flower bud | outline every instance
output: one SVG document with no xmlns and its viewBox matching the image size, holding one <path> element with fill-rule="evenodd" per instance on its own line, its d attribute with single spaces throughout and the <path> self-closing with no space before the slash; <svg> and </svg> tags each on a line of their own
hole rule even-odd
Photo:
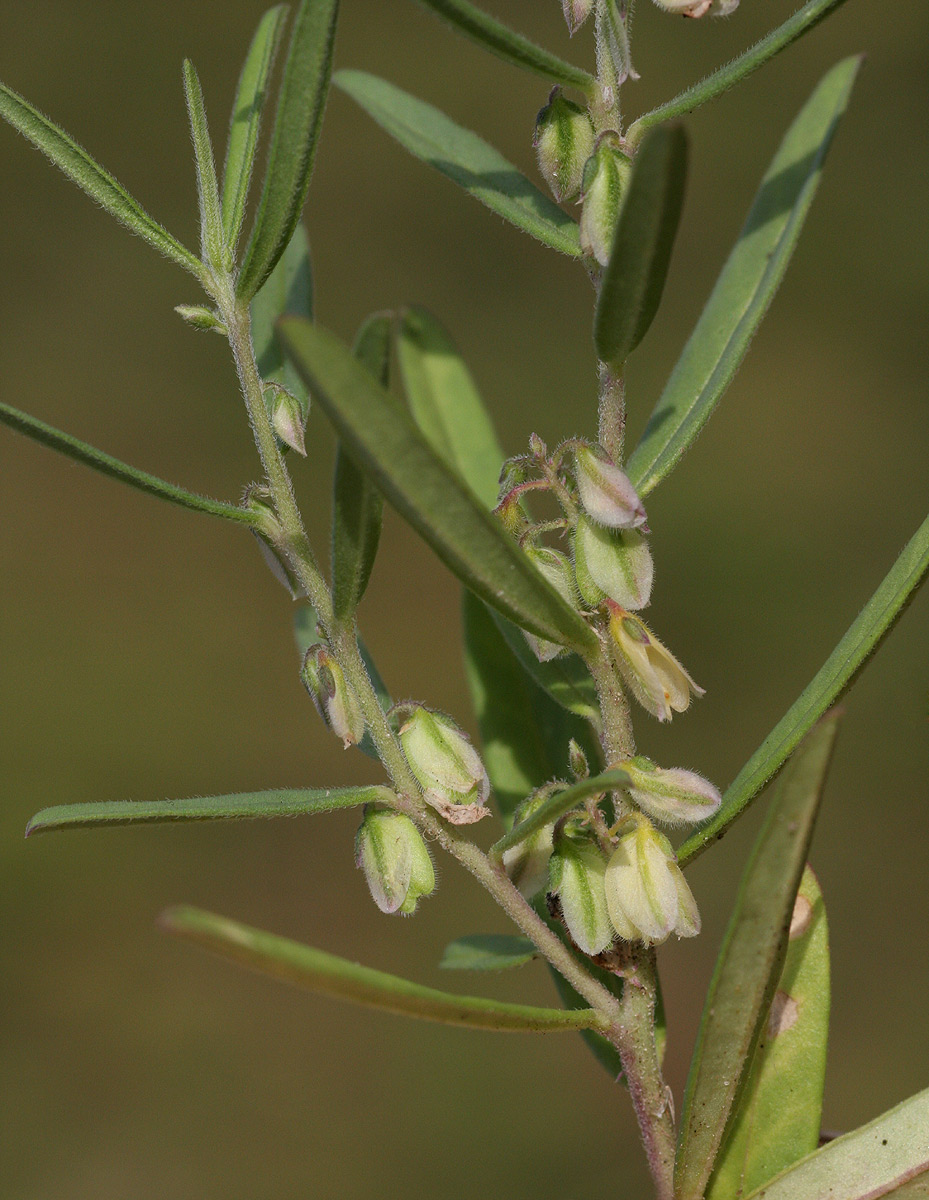
<svg viewBox="0 0 929 1200">
<path fill-rule="evenodd" d="M 331 731 L 342 739 L 344 749 L 361 742 L 365 730 L 365 722 L 357 699 L 345 679 L 341 666 L 326 647 L 320 643 L 308 648 L 301 673 L 301 678 L 316 708 Z"/>
<path fill-rule="evenodd" d="M 678 661 L 651 633 L 642 621 L 619 606 L 608 601 L 610 632 L 617 650 L 617 664 L 625 682 L 639 703 L 661 721 L 671 720 L 673 712 L 683 712 L 689 707 L 691 694 L 703 695 L 705 691 L 696 684 Z"/>
<path fill-rule="evenodd" d="M 526 899 L 531 899 L 540 892 L 548 889 L 549 877 L 549 864 L 553 847 L 554 822 L 544 826 L 504 852 L 502 859 L 506 874 Z M 514 826 L 529 818 L 551 794 L 553 788 L 550 783 L 535 791 L 519 805 L 514 816 Z"/>
<path fill-rule="evenodd" d="M 586 955 L 597 955 L 613 942 L 614 932 L 606 904 L 605 881 L 606 861 L 598 846 L 593 842 L 565 836 L 561 839 L 550 860 L 550 889 L 558 895 L 564 920 L 573 941 Z"/>
<path fill-rule="evenodd" d="M 579 228 L 581 247 L 585 254 L 592 255 L 601 266 L 605 266 L 609 259 L 623 190 L 631 165 L 629 159 L 609 142 L 616 137 L 608 132 L 598 139 L 597 145 L 584 167 L 581 186 L 582 209 Z"/>
<path fill-rule="evenodd" d="M 636 530 L 616 530 L 597 525 L 582 514 L 576 530 L 574 544 L 575 574 L 579 591 L 586 602 L 595 607 L 607 596 L 627 610 L 641 609 L 649 603 L 653 577 L 653 566 L 651 554 L 646 539 Z"/>
<path fill-rule="evenodd" d="M 563 0 L 563 7 L 565 19 L 571 36 L 582 26 L 593 10 L 595 0 Z"/>
<path fill-rule="evenodd" d="M 223 322 L 216 311 L 200 305 L 177 305 L 174 310 L 186 322 L 197 329 L 207 331 L 212 330 L 225 336 L 227 331 Z"/>
<path fill-rule="evenodd" d="M 421 897 L 431 894 L 435 887 L 435 873 L 426 845 L 418 829 L 406 815 L 386 810 L 378 810 L 366 805 L 363 820 L 355 839 L 355 862 L 363 870 L 374 901 L 382 912 L 410 914 L 414 912 Z"/>
<path fill-rule="evenodd" d="M 305 589 L 297 578 L 283 551 L 284 537 L 282 528 L 270 498 L 270 493 L 267 488 L 255 485 L 247 490 L 242 505 L 257 519 L 252 528 L 264 560 L 274 576 L 289 592 L 292 598 L 305 595 Z"/>
<path fill-rule="evenodd" d="M 625 473 L 608 458 L 602 450 L 581 445 L 575 451 L 576 478 L 582 505 L 588 516 L 597 524 L 613 529 L 630 529 L 642 526 L 646 520 L 645 510 L 639 497 Z"/>
<path fill-rule="evenodd" d="M 656 4 L 665 11 L 682 14 L 687 17 L 698 18 L 709 13 L 714 16 L 725 16 L 735 11 L 739 4 L 740 0 L 655 0 Z"/>
<path fill-rule="evenodd" d="M 633 817 L 627 822 L 605 870 L 605 897 L 610 918 L 617 933 L 625 940 L 656 944 L 664 941 L 673 932 L 679 937 L 695 936 L 700 931 L 700 919 L 692 893 L 675 860 L 669 842 L 643 817 Z"/>
<path fill-rule="evenodd" d="M 574 578 L 570 563 L 566 556 L 550 548 L 528 545 L 525 550 L 538 570 L 573 609 L 577 607 L 577 599 L 574 584 Z M 526 639 L 538 659 L 542 662 L 550 661 L 565 650 L 562 646 L 525 632 Z"/>
<path fill-rule="evenodd" d="M 416 705 L 399 730 L 400 740 L 410 768 L 422 786 L 425 800 L 452 824 L 470 824 L 490 814 L 484 803 L 488 797 L 490 788 L 488 775 L 479 756 L 467 737 L 450 718 Z"/>
<path fill-rule="evenodd" d="M 538 113 L 533 142 L 537 152 L 540 172 L 557 200 L 561 202 L 573 199 L 579 194 L 585 164 L 593 151 L 594 131 L 588 115 L 578 104 L 564 98 L 558 86 L 551 91 L 548 104 Z"/>
<path fill-rule="evenodd" d="M 632 781 L 625 789 L 639 808 L 655 821 L 666 824 L 696 823 L 711 817 L 721 805 L 721 795 L 715 786 L 698 774 L 679 768 L 659 768 L 647 758 L 636 757 L 619 764 Z"/>
<path fill-rule="evenodd" d="M 294 395 L 279 384 L 271 383 L 265 386 L 264 394 L 275 433 L 283 444 L 305 457 L 306 453 L 304 434 L 308 411 Z"/>
<path fill-rule="evenodd" d="M 570 738 L 568 746 L 569 766 L 573 777 L 577 780 L 589 778 L 589 767 L 586 754 L 576 739 Z"/>
</svg>

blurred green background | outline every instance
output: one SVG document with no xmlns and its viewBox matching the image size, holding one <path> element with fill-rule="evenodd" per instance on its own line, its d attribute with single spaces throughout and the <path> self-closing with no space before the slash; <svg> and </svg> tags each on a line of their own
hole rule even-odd
<svg viewBox="0 0 929 1200">
<path fill-rule="evenodd" d="M 376 767 L 327 736 L 300 686 L 290 631 L 291 605 L 244 532 L 130 492 L 0 428 L 0 730 L 0 1007 L 0 1194 L 4 1200 L 197 1200 L 484 1195 L 549 1200 L 648 1195 L 629 1104 L 575 1039 L 468 1034 L 347 1008 L 249 975 L 158 933 L 153 918 L 167 904 L 186 900 L 431 984 L 548 1004 L 553 987 L 538 963 L 503 978 L 442 977 L 435 964 L 450 937 L 507 926 L 455 864 L 440 861 L 440 890 L 411 922 L 381 917 L 352 863 L 353 814 L 284 822 L 61 834 L 23 843 L 27 817 L 50 802 L 144 798 L 377 779 Z M 794 263 L 741 373 L 698 445 L 648 505 L 658 576 L 651 621 L 708 693 L 670 728 L 638 716 L 643 751 L 726 783 L 822 662 L 926 512 L 929 415 L 926 404 L 927 21 L 923 0 L 877 5 L 855 0 L 745 86 L 691 118 L 692 180 L 665 302 L 630 371 L 631 436 L 636 437 L 701 307 L 780 135 L 821 74 L 842 55 L 869 54 Z M 259 470 L 223 342 L 183 327 L 171 306 L 200 300 L 190 279 L 116 226 L 5 126 L 0 132 L 0 396 L 142 467 L 212 494 L 234 499 Z M 577 266 L 530 241 L 402 152 L 342 95 L 332 96 L 305 218 L 314 248 L 319 319 L 348 339 L 368 311 L 413 302 L 428 305 L 453 331 L 497 420 L 507 452 L 518 452 L 533 429 L 549 440 L 596 432 L 589 287 Z M 830 910 L 834 1008 L 825 1126 L 847 1130 L 928 1084 L 929 593 L 918 598 L 852 693 L 812 857 Z M 0 76 L 70 131 L 182 240 L 195 245 L 194 183 L 179 73 L 185 54 L 199 66 L 215 134 L 222 130 L 244 49 L 263 6 L 243 0 L 138 5 L 38 2 L 3 6 Z M 486 56 L 404 0 L 345 0 L 336 63 L 375 70 L 440 106 L 534 174 L 529 136 L 547 86 Z M 361 624 L 392 692 L 444 708 L 470 725 L 456 633 L 459 589 L 420 542 L 390 514 Z M 727 22 L 674 20 L 642 1 L 633 33 L 640 82 L 629 87 L 629 109 L 640 112 L 721 63 L 794 10 L 794 0 L 750 0 Z M 667 1067 L 679 1098 L 706 982 L 762 804 L 690 876 L 704 916 L 704 937 L 664 948 L 661 959 L 672 1028 Z M 593 56 L 587 29 L 568 46 L 558 0 L 496 0 L 495 13 L 585 66 Z M 311 463 L 295 465 L 316 545 L 327 543 L 330 436 L 319 413 L 310 418 Z"/>
</svg>

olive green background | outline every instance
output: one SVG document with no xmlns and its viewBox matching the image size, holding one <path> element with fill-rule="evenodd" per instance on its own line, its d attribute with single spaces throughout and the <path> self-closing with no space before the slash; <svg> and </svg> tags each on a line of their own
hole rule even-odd
<svg viewBox="0 0 929 1200">
<path fill-rule="evenodd" d="M 538 963 L 501 978 L 442 976 L 435 964 L 450 937 L 507 926 L 453 862 L 439 862 L 440 889 L 412 921 L 379 915 L 352 863 L 353 813 L 275 823 L 113 830 L 21 839 L 28 816 L 50 802 L 144 798 L 377 779 L 377 767 L 327 736 L 300 686 L 290 633 L 291 605 L 245 532 L 131 492 L 0 428 L 0 955 L 0 1195 L 3 1200 L 286 1200 L 368 1196 L 559 1200 L 648 1194 L 629 1104 L 575 1038 L 472 1034 L 351 1009 L 251 976 L 156 931 L 161 907 L 186 900 L 431 984 L 548 1004 L 554 989 Z M 842 55 L 869 54 L 795 261 L 741 373 L 700 441 L 648 505 L 658 577 L 650 621 L 708 693 L 669 728 L 637 714 L 641 746 L 665 765 L 687 765 L 725 785 L 826 656 L 927 511 L 925 10 L 923 0 L 849 4 L 743 87 L 688 120 L 694 166 L 664 306 L 630 369 L 630 430 L 635 438 L 704 301 L 779 137 L 821 74 Z M 171 306 L 200 299 L 191 280 L 103 215 L 10 130 L 0 129 L 0 397 L 143 467 L 216 496 L 235 498 L 259 470 L 223 342 L 183 327 Z M 596 432 L 590 289 L 579 267 L 524 237 L 400 150 L 338 93 L 330 104 L 306 214 L 315 260 L 319 319 L 347 339 L 367 312 L 411 302 L 426 304 L 452 329 L 494 413 L 508 453 L 520 451 L 533 429 L 549 440 Z M 929 595 L 921 596 L 852 692 L 812 857 L 832 921 L 834 1006 L 824 1123 L 848 1130 L 928 1084 Z M 214 131 L 220 133 L 259 3 L 43 3 L 2 6 L 0 76 L 68 129 L 183 241 L 195 245 L 194 180 L 179 77 L 184 54 L 200 68 Z M 345 0 L 336 63 L 373 69 L 436 103 L 532 173 L 531 130 L 546 84 L 481 54 L 405 0 Z M 389 687 L 470 721 L 457 632 L 458 588 L 416 537 L 391 514 L 360 621 Z M 749 0 L 726 22 L 672 19 L 642 0 L 633 33 L 641 81 L 628 88 L 637 113 L 710 70 L 793 11 L 790 0 Z M 679 1098 L 704 989 L 762 805 L 690 873 L 704 917 L 704 936 L 661 951 L 671 1031 L 667 1070 Z M 294 465 L 315 544 L 326 547 L 332 437 L 314 412 L 308 434 L 311 461 Z M 589 30 L 568 44 L 557 0 L 496 0 L 497 14 L 585 66 L 593 59 Z"/>
</svg>

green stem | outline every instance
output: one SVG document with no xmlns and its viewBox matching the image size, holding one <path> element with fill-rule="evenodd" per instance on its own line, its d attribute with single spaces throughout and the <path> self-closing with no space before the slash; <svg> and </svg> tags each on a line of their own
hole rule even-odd
<svg viewBox="0 0 929 1200">
<path fill-rule="evenodd" d="M 598 440 L 609 456 L 617 465 L 621 466 L 624 452 L 625 422 L 625 380 L 621 369 L 618 371 L 601 361 L 598 365 L 599 385 L 599 421 Z"/>
</svg>

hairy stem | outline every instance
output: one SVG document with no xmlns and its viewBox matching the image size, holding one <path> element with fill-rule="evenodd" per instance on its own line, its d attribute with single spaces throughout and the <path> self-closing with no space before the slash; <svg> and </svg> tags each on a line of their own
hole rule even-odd
<svg viewBox="0 0 929 1200">
<path fill-rule="evenodd" d="M 598 367 L 599 383 L 599 425 L 598 440 L 615 464 L 621 467 L 624 451 L 625 423 L 625 382 L 623 372 L 615 370 L 605 363 L 601 362 Z"/>
</svg>

